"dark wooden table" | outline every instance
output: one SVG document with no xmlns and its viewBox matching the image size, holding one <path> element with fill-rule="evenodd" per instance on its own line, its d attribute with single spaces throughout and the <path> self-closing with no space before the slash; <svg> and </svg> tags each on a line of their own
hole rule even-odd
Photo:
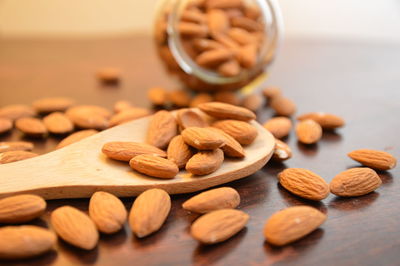
<svg viewBox="0 0 400 266">
<path fill-rule="evenodd" d="M 311 169 L 325 178 L 328 182 L 338 173 L 357 164 L 346 156 L 347 152 L 359 148 L 384 149 L 400 159 L 399 139 L 400 125 L 400 45 L 339 41 L 297 40 L 288 39 L 285 43 L 271 71 L 270 78 L 266 83 L 281 86 L 287 96 L 295 100 L 298 105 L 298 113 L 310 111 L 323 111 L 332 112 L 344 117 L 347 123 L 346 127 L 333 133 L 326 133 L 317 145 L 307 147 L 298 143 L 293 132 L 287 140 L 294 152 L 293 158 L 283 164 L 268 164 L 260 171 L 244 179 L 227 184 L 239 190 L 242 200 L 239 208 L 250 214 L 251 219 L 246 228 L 233 238 L 224 243 L 207 247 L 198 244 L 188 233 L 189 225 L 198 217 L 181 209 L 181 203 L 192 195 L 173 195 L 172 210 L 166 223 L 158 233 L 141 240 L 134 238 L 128 227 L 113 236 L 102 235 L 98 247 L 92 251 L 81 251 L 61 241 L 57 245 L 57 250 L 35 259 L 16 262 L 15 265 L 92 265 L 259 265 L 400 265 L 400 181 L 396 179 L 400 173 L 400 167 L 388 172 L 378 173 L 384 182 L 378 190 L 365 196 L 349 199 L 338 198 L 332 195 L 320 202 L 310 202 L 292 195 L 277 184 L 276 174 L 287 167 L 301 167 Z M 30 103 L 35 99 L 46 96 L 72 96 L 81 103 L 99 104 L 110 108 L 117 99 L 128 99 L 140 106 L 149 106 L 145 96 L 147 87 L 159 85 L 173 88 L 179 85 L 164 72 L 155 54 L 149 37 L 139 36 L 104 40 L 0 40 L 0 105 L 15 103 Z M 262 231 L 265 220 L 273 213 L 283 208 L 302 204 L 313 206 L 328 214 L 328 220 L 322 227 L 300 241 L 282 248 L 275 248 L 264 242 Z M 99 85 L 93 74 L 99 68 L 105 66 L 116 66 L 123 70 L 123 79 L 119 87 L 106 87 Z M 51 210 L 68 203 L 87 212 L 88 199 L 49 201 L 49 207 L 42 220 L 32 222 L 46 227 Z M 36 151 L 41 153 L 52 150 L 59 139 L 52 137 L 43 141 L 36 141 Z M 262 123 L 273 113 L 265 107 L 259 114 L 259 119 Z M 1 140 L 20 138 L 18 131 L 9 135 L 1 136 Z M 129 209 L 134 198 L 126 198 L 124 202 Z"/>
</svg>

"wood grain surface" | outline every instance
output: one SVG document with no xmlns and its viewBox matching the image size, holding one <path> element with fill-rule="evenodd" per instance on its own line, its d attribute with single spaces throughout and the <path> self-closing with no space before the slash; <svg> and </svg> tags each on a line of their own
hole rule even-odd
<svg viewBox="0 0 400 266">
<path fill-rule="evenodd" d="M 119 233 L 109 236 L 102 235 L 98 247 L 92 251 L 81 251 L 59 240 L 56 250 L 34 259 L 11 262 L 0 261 L 0 265 L 400 265 L 400 194 L 399 167 L 387 172 L 379 172 L 383 184 L 377 191 L 361 197 L 344 199 L 332 195 L 320 202 L 312 202 L 296 197 L 277 184 L 276 174 L 288 167 L 303 167 L 314 171 L 329 181 L 338 173 L 357 164 L 346 156 L 347 152 L 360 148 L 368 148 L 384 150 L 399 158 L 400 104 L 400 48 L 398 44 L 385 44 L 341 41 L 303 40 L 289 40 L 285 43 L 271 71 L 267 84 L 281 86 L 286 95 L 298 104 L 298 113 L 313 111 L 332 112 L 346 118 L 347 126 L 335 132 L 325 133 L 318 145 L 306 146 L 298 143 L 292 132 L 287 141 L 293 150 L 293 158 L 282 164 L 269 163 L 262 169 L 247 178 L 228 184 L 240 192 L 242 200 L 239 208 L 248 213 L 251 217 L 247 227 L 232 239 L 214 246 L 201 246 L 189 236 L 189 226 L 198 216 L 181 209 L 181 204 L 193 194 L 172 196 L 172 209 L 166 223 L 159 232 L 144 239 L 134 238 L 127 226 Z M 157 59 L 150 38 L 145 36 L 133 36 L 104 40 L 0 40 L 0 106 L 15 103 L 28 103 L 43 96 L 71 96 L 81 103 L 98 104 L 110 108 L 115 101 L 122 99 L 132 100 L 137 106 L 149 106 L 145 97 L 147 88 L 159 85 L 177 89 L 178 83 L 166 74 Z M 264 242 L 262 231 L 265 220 L 274 212 L 286 207 L 301 204 L 311 205 L 328 215 L 328 221 L 307 237 L 283 248 L 276 248 Z M 120 67 L 124 75 L 118 86 L 104 86 L 98 83 L 94 74 L 97 69 L 106 66 Z M 63 205 L 71 205 L 87 212 L 88 199 L 52 200 L 45 215 L 32 223 L 46 227 L 52 210 Z M 52 150 L 60 139 L 53 137 L 45 140 L 35 140 L 35 152 L 44 153 Z M 274 114 L 270 109 L 264 108 L 258 115 L 258 120 L 263 122 Z M 0 136 L 0 140 L 20 139 L 20 132 L 14 131 L 10 134 Z M 134 198 L 124 198 L 124 203 L 128 209 Z"/>
</svg>

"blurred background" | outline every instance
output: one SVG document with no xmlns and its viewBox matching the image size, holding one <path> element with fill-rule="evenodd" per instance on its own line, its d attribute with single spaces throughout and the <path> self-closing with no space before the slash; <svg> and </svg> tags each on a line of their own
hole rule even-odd
<svg viewBox="0 0 400 266">
<path fill-rule="evenodd" d="M 131 34 L 133 32 L 142 32 L 151 33 L 153 16 L 157 0 L 118 0 L 114 1 L 106 0 L 26 0 L 22 1 L 8 0 L 0 0 L 0 38 L 28 38 L 32 37 L 73 38 L 89 38 L 103 36 Z M 278 0 L 285 18 L 285 37 L 332 38 L 363 39 L 388 42 L 400 42 L 400 0 L 337 0 L 333 1 L 313 0 Z"/>
</svg>

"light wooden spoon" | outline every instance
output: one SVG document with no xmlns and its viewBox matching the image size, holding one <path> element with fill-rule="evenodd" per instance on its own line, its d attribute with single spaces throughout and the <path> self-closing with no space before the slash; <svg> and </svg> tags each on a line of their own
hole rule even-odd
<svg viewBox="0 0 400 266">
<path fill-rule="evenodd" d="M 109 129 L 58 150 L 36 157 L 22 161 L 0 165 L 0 198 L 11 195 L 25 193 L 31 193 L 39 195 L 47 199 L 76 198 L 90 197 L 96 191 L 106 191 L 121 197 L 137 195 L 150 188 L 161 188 L 172 194 L 193 192 L 242 178 L 254 173 L 265 165 L 272 155 L 275 143 L 274 137 L 257 122 L 250 122 L 258 129 L 258 136 L 252 145 L 245 147 L 246 157 L 240 160 L 226 158 L 221 168 L 214 173 L 204 176 L 193 176 L 185 171 L 181 171 L 174 179 L 165 180 L 149 177 L 132 170 L 127 162 L 120 162 L 109 159 L 100 151 L 105 143 L 113 141 L 126 141 L 145 142 L 146 131 L 150 117 L 146 117 L 141 119 L 126 123 Z"/>
</svg>

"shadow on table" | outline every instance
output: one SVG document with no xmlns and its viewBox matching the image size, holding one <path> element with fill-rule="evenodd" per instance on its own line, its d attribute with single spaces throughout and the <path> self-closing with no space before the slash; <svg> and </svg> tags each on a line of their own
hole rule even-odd
<svg viewBox="0 0 400 266">
<path fill-rule="evenodd" d="M 65 255 L 72 263 L 77 265 L 82 264 L 92 264 L 96 262 L 97 260 L 99 251 L 98 250 L 98 246 L 96 247 L 92 250 L 84 250 L 73 246 L 60 239 L 58 241 L 58 249 L 59 247 L 61 253 Z"/>
<path fill-rule="evenodd" d="M 329 202 L 329 207 L 340 210 L 344 211 L 348 211 L 364 209 L 370 205 L 379 197 L 379 193 L 375 192 L 372 192 L 368 194 L 363 196 L 346 198 L 344 197 L 336 197 Z"/>
</svg>

